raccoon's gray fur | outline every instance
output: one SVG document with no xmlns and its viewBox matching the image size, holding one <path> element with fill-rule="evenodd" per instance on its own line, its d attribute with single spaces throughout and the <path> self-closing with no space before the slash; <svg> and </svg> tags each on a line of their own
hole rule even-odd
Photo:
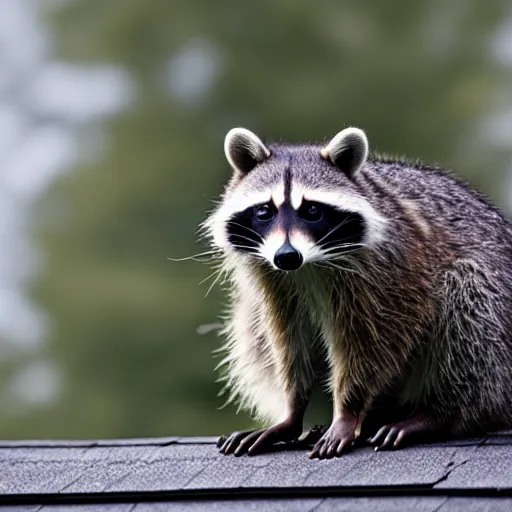
<svg viewBox="0 0 512 512">
<path fill-rule="evenodd" d="M 224 150 L 234 172 L 220 202 L 204 223 L 204 231 L 221 257 L 230 295 L 230 306 L 224 331 L 226 356 L 222 363 L 232 399 L 274 427 L 231 435 L 220 449 L 224 453 L 257 453 L 277 441 L 295 438 L 301 433 L 303 415 L 313 386 L 327 363 L 329 388 L 334 402 L 333 423 L 313 450 L 311 456 L 323 458 L 341 454 L 355 439 L 365 416 L 378 403 L 399 411 L 392 421 L 381 426 L 372 441 L 378 448 L 396 446 L 415 433 L 462 435 L 512 426 L 512 224 L 485 197 L 445 170 L 391 159 L 368 158 L 368 142 L 363 130 L 347 127 L 326 144 L 264 144 L 254 133 L 238 127 L 227 134 Z"/>
</svg>

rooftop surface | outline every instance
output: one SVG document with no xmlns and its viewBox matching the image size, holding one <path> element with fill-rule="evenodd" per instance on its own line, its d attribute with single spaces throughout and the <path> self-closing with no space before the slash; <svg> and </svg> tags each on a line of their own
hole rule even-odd
<svg viewBox="0 0 512 512">
<path fill-rule="evenodd" d="M 287 447 L 265 455 L 236 457 L 219 455 L 215 438 L 168 438 L 74 441 L 0 441 L 0 509 L 19 512 L 67 510 L 85 512 L 111 511 L 115 512 L 234 510 L 291 511 L 363 510 L 381 511 L 410 510 L 433 511 L 512 510 L 512 430 L 483 438 L 409 447 L 395 451 L 375 452 L 369 447 L 358 448 L 340 458 L 320 461 L 308 459 L 306 450 Z"/>
</svg>

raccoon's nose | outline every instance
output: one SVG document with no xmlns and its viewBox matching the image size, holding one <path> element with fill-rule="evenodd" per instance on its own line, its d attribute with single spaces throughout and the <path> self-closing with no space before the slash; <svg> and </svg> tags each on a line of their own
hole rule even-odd
<svg viewBox="0 0 512 512">
<path fill-rule="evenodd" d="M 301 266 L 303 262 L 303 258 L 300 252 L 295 249 L 289 242 L 285 242 L 276 252 L 274 258 L 274 262 L 277 267 L 282 270 L 288 271 L 297 270 Z"/>
</svg>

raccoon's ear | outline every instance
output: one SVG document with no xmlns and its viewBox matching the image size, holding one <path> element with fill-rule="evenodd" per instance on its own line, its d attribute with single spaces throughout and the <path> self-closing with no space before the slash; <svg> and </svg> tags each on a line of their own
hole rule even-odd
<svg viewBox="0 0 512 512">
<path fill-rule="evenodd" d="M 227 134 L 225 138 L 224 147 L 225 154 L 228 161 L 232 168 L 244 174 L 249 172 L 260 163 L 266 160 L 270 157 L 271 153 L 267 147 L 263 143 L 255 134 L 248 130 L 243 128 L 233 128 Z"/>
<path fill-rule="evenodd" d="M 369 146 L 367 136 L 360 128 L 350 127 L 343 130 L 333 137 L 333 139 L 321 150 L 321 154 L 324 159 L 328 159 L 349 177 L 353 177 L 367 159 Z"/>
</svg>

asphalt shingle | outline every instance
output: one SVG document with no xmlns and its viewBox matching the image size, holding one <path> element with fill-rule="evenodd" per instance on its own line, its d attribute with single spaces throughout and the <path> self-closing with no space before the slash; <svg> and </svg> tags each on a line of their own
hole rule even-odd
<svg viewBox="0 0 512 512">
<path fill-rule="evenodd" d="M 284 450 L 253 457 L 245 456 L 238 458 L 219 454 L 212 438 L 176 438 L 70 442 L 0 442 L 0 509 L 21 512 L 40 510 L 112 511 L 207 510 L 287 510 L 391 510 L 478 510 L 482 509 L 499 510 L 512 506 L 512 437 L 511 432 L 497 434 L 487 438 L 405 448 L 397 451 L 375 452 L 369 447 L 358 448 L 340 458 L 325 461 L 309 460 L 304 450 Z"/>
</svg>

